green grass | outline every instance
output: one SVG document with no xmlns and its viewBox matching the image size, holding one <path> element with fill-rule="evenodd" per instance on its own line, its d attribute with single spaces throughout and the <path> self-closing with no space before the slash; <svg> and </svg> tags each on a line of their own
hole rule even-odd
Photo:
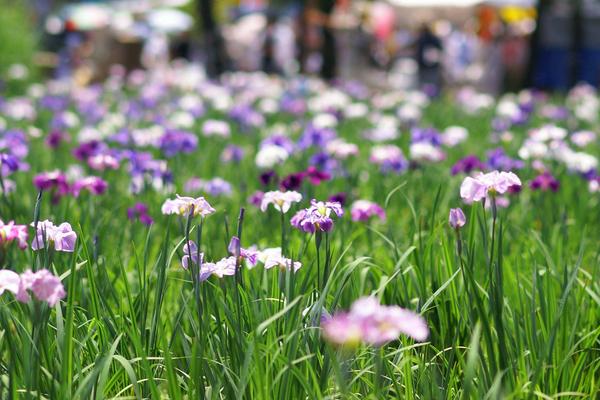
<svg viewBox="0 0 600 400">
<path fill-rule="evenodd" d="M 510 208 L 499 209 L 495 235 L 492 241 L 492 216 L 479 205 L 463 207 L 469 221 L 462 231 L 462 252 L 459 258 L 455 234 L 447 225 L 448 209 L 463 205 L 458 193 L 462 177 L 450 177 L 449 165 L 471 151 L 483 155 L 488 148 L 489 115 L 468 116 L 443 99 L 428 108 L 423 122 L 439 128 L 459 124 L 470 129 L 470 141 L 449 151 L 447 161 L 398 175 L 384 175 L 367 162 L 369 145 L 359 137 L 364 124 L 345 122 L 338 129 L 339 135 L 361 145 L 361 155 L 348 163 L 349 177 L 302 189 L 306 198 L 324 199 L 340 190 L 385 205 L 389 221 L 370 225 L 350 222 L 349 213 L 337 222 L 329 237 L 330 252 L 322 245 L 318 260 L 313 237 L 292 229 L 286 221 L 288 254 L 304 264 L 296 275 L 258 268 L 241 270 L 237 278 L 212 279 L 196 285 L 180 264 L 186 220 L 160 215 L 160 206 L 168 196 L 148 190 L 134 197 L 128 193 L 129 175 L 123 170 L 104 173 L 110 191 L 102 197 L 65 198 L 55 206 L 44 193 L 39 207 L 39 218 L 70 222 L 78 234 L 76 252 L 41 255 L 12 248 L 7 252 L 7 265 L 17 271 L 45 265 L 61 276 L 68 296 L 53 309 L 39 303 L 20 304 L 9 293 L 0 296 L 0 398 L 86 399 L 90 398 L 253 399 L 397 398 L 402 399 L 513 399 L 598 398 L 600 387 L 600 197 L 589 193 L 585 182 L 555 165 L 562 186 L 557 194 L 525 191 L 511 199 Z M 209 260 L 225 257 L 230 236 L 236 231 L 239 209 L 246 206 L 242 235 L 242 246 L 275 247 L 281 244 L 279 214 L 271 208 L 266 214 L 245 202 L 248 195 L 260 186 L 252 152 L 239 167 L 219 163 L 218 156 L 228 141 L 201 137 L 198 151 L 169 160 L 180 195 L 183 184 L 190 176 L 220 176 L 234 184 L 235 194 L 230 198 L 207 198 L 218 211 L 202 222 L 200 244 Z M 356 298 L 373 293 L 385 304 L 396 304 L 422 313 L 432 330 L 428 342 L 418 344 L 404 337 L 379 349 L 364 346 L 351 354 L 338 352 L 320 339 L 319 317 L 324 313 L 348 308 Z M 50 152 L 41 139 L 31 138 L 30 171 L 13 176 L 19 189 L 0 205 L 2 219 L 26 224 L 33 220 L 36 195 L 30 179 L 37 172 L 66 167 L 76 161 L 70 154 L 72 143 Z M 125 210 L 136 201 L 146 201 L 156 222 L 150 229 L 127 220 Z M 260 136 L 235 132 L 232 141 L 249 149 L 256 148 Z M 304 168 L 307 156 L 296 156 L 279 169 L 280 175 Z M 328 262 L 330 276 L 320 287 L 317 273 Z M 199 218 L 191 221 L 190 238 L 199 239 Z M 49 116 L 43 113 L 36 123 L 45 133 Z M 524 183 L 535 175 L 528 168 L 518 173 Z M 521 139 L 505 145 L 514 156 Z M 290 117 L 275 116 L 268 121 L 290 123 Z M 407 132 L 397 142 L 406 148 Z M 526 129 L 518 129 L 515 136 L 523 138 Z M 201 120 L 193 128 L 200 132 Z"/>
</svg>

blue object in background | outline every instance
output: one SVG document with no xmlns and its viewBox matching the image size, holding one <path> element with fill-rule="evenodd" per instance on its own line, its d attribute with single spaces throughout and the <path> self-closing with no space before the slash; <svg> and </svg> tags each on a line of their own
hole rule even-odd
<svg viewBox="0 0 600 400">
<path fill-rule="evenodd" d="M 568 49 L 560 48 L 542 48 L 539 48 L 538 56 L 533 75 L 533 82 L 535 87 L 557 90 L 567 90 L 570 86 L 570 57 Z"/>
<path fill-rule="evenodd" d="M 600 49 L 594 48 L 584 48 L 579 52 L 578 59 L 578 81 L 582 81 L 597 87 L 600 83 Z"/>
</svg>

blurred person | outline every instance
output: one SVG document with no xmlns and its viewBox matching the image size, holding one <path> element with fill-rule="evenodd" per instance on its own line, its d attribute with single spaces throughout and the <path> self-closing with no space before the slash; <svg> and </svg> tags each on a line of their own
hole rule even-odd
<svg viewBox="0 0 600 400">
<path fill-rule="evenodd" d="M 275 34 L 277 18 L 271 14 L 267 16 L 267 23 L 265 28 L 265 32 L 262 50 L 261 68 L 265 73 L 270 74 L 275 74 L 280 72 L 275 59 L 275 40 L 276 42 Z"/>
<path fill-rule="evenodd" d="M 440 39 L 432 32 L 428 24 L 423 24 L 420 29 L 417 39 L 416 46 L 416 59 L 419 71 L 419 83 L 421 86 L 428 85 L 433 85 L 439 88 L 441 84 L 441 59 L 443 47 Z"/>
<path fill-rule="evenodd" d="M 169 45 L 167 36 L 163 32 L 153 31 L 149 35 L 144 44 L 142 51 L 141 60 L 144 67 L 148 69 L 162 69 L 166 68 L 169 62 Z"/>
</svg>

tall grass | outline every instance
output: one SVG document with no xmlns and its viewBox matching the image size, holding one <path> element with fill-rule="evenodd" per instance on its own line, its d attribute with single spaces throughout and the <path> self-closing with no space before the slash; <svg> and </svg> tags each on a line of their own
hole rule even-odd
<svg viewBox="0 0 600 400">
<path fill-rule="evenodd" d="M 489 116 L 469 116 L 442 99 L 428 108 L 423 122 L 441 128 L 458 122 L 471 130 L 469 142 L 451 151 L 446 162 L 413 170 L 404 175 L 384 175 L 367 162 L 368 149 L 348 165 L 351 176 L 302 190 L 321 200 L 341 190 L 386 206 L 387 223 L 359 224 L 340 218 L 326 240 L 291 229 L 286 213 L 284 243 L 288 256 L 304 264 L 297 273 L 242 268 L 235 277 L 199 281 L 179 264 L 186 235 L 199 243 L 208 260 L 225 256 L 230 236 L 237 231 L 244 246 L 273 247 L 281 245 L 280 214 L 271 208 L 266 214 L 246 202 L 247 194 L 259 186 L 253 157 L 247 157 L 238 168 L 221 164 L 217 158 L 227 141 L 200 137 L 199 151 L 170 160 L 178 189 L 191 175 L 220 176 L 238 185 L 232 198 L 208 198 L 218 212 L 201 220 L 159 215 L 165 195 L 148 190 L 135 198 L 127 192 L 129 176 L 123 171 L 105 173 L 110 186 L 108 196 L 65 199 L 55 206 L 45 194 L 38 205 L 40 219 L 71 222 L 79 236 L 74 254 L 56 253 L 51 258 L 11 248 L 7 264 L 16 271 L 45 265 L 62 277 L 68 296 L 52 309 L 39 303 L 21 304 L 6 294 L 0 297 L 0 398 L 63 399 L 105 398 L 238 399 L 244 398 L 271 399 L 398 398 L 403 399 L 598 398 L 600 385 L 600 249 L 600 200 L 587 192 L 586 183 L 563 170 L 557 175 L 563 184 L 558 194 L 524 191 L 505 209 L 498 209 L 496 218 L 479 204 L 465 207 L 468 221 L 459 238 L 447 224 L 448 210 L 462 204 L 458 195 L 461 177 L 450 177 L 448 165 L 468 152 L 483 153 L 488 147 Z M 319 317 L 347 307 L 362 295 L 375 295 L 385 304 L 397 304 L 423 314 L 432 330 L 427 343 L 417 343 L 404 337 L 381 348 L 364 346 L 352 353 L 339 352 L 321 340 Z M 37 194 L 31 186 L 32 174 L 72 164 L 69 143 L 51 153 L 40 138 L 31 138 L 30 172 L 14 175 L 19 189 L 0 205 L 2 220 L 33 221 Z M 126 219 L 125 208 L 140 200 L 146 202 L 157 222 L 149 228 Z M 346 121 L 338 128 L 339 135 L 360 144 L 360 126 Z M 259 136 L 233 132 L 235 143 L 256 148 Z M 301 156 L 281 167 L 281 174 L 304 167 Z M 533 177 L 533 170 L 519 172 L 524 182 Z M 38 125 L 44 130 L 50 116 L 41 115 Z M 286 116 L 275 117 L 269 123 L 286 122 Z M 508 143 L 509 152 L 516 152 L 518 143 Z M 246 212 L 236 227 L 242 206 Z"/>
</svg>

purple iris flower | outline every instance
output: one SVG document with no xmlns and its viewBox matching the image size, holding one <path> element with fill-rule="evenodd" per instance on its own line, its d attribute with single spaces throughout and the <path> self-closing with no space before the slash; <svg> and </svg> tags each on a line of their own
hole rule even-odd
<svg viewBox="0 0 600 400">
<path fill-rule="evenodd" d="M 476 155 L 467 155 L 467 156 L 459 160 L 452 166 L 451 171 L 451 175 L 456 175 L 460 173 L 470 174 L 474 170 L 478 171 L 482 171 L 486 170 L 486 164 L 481 161 Z"/>
<path fill-rule="evenodd" d="M 320 152 L 313 155 L 309 160 L 309 164 L 331 175 L 333 175 L 341 169 L 340 166 L 339 161 L 327 153 L 325 152 Z"/>
<path fill-rule="evenodd" d="M 191 133 L 177 130 L 169 130 L 160 138 L 159 147 L 166 157 L 172 157 L 180 153 L 191 153 L 195 151 L 198 144 L 198 140 L 197 136 Z"/>
<path fill-rule="evenodd" d="M 304 131 L 302 135 L 299 140 L 298 144 L 301 149 L 306 149 L 310 147 L 316 147 L 323 148 L 331 140 L 335 139 L 336 135 L 335 131 L 327 128 L 318 128 L 310 124 Z"/>
<path fill-rule="evenodd" d="M 498 148 L 487 152 L 487 163 L 490 169 L 495 170 L 500 170 L 509 171 L 517 169 L 520 169 L 524 167 L 523 161 L 509 157 L 506 153 L 502 148 Z"/>
<path fill-rule="evenodd" d="M 298 190 L 301 186 L 303 182 L 305 176 L 304 172 L 298 172 L 290 174 L 283 179 L 280 184 L 281 189 L 286 191 L 293 190 Z"/>
<path fill-rule="evenodd" d="M 273 170 L 269 170 L 260 174 L 259 178 L 262 184 L 262 185 L 267 187 L 273 185 L 277 183 L 278 179 L 277 173 Z"/>
<path fill-rule="evenodd" d="M 127 209 L 127 215 L 129 220 L 134 221 L 137 219 L 138 221 L 147 226 L 149 226 L 154 222 L 152 218 L 148 213 L 148 207 L 145 203 L 137 202 L 134 206 Z"/>
<path fill-rule="evenodd" d="M 107 149 L 107 146 L 103 143 L 94 139 L 93 141 L 86 142 L 81 144 L 73 150 L 73 156 L 81 161 L 86 161 L 89 157 L 97 154 Z"/>
<path fill-rule="evenodd" d="M 275 145 L 281 147 L 286 150 L 289 154 L 293 153 L 295 149 L 295 145 L 293 141 L 288 137 L 281 134 L 275 134 L 263 140 L 260 145 L 260 149 L 268 145 Z"/>
<path fill-rule="evenodd" d="M 241 147 L 231 144 L 227 145 L 221 154 L 220 159 L 223 162 L 230 162 L 239 163 L 243 159 L 244 155 L 244 151 Z"/>
<path fill-rule="evenodd" d="M 340 192 L 330 196 L 328 199 L 329 202 L 339 202 L 343 207 L 346 203 L 348 195 L 344 192 Z"/>
<path fill-rule="evenodd" d="M 550 172 L 546 171 L 536 177 L 531 181 L 529 185 L 532 190 L 537 190 L 546 191 L 550 190 L 554 192 L 558 191 L 560 184 L 558 180 L 550 173 Z"/>
<path fill-rule="evenodd" d="M 426 142 L 430 143 L 435 146 L 441 146 L 442 143 L 440 133 L 436 129 L 428 127 L 428 128 L 415 127 L 411 131 L 411 143 Z"/>
</svg>

